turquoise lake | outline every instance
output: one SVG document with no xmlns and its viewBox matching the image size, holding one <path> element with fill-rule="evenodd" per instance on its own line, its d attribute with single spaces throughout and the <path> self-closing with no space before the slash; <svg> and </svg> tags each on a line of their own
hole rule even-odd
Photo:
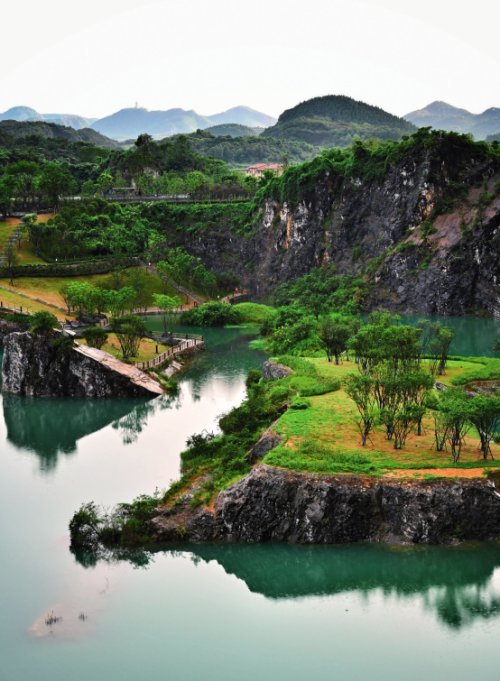
<svg viewBox="0 0 500 681">
<path fill-rule="evenodd" d="M 179 475 L 179 453 L 192 433 L 215 429 L 219 416 L 244 399 L 246 371 L 263 363 L 263 354 L 248 348 L 252 329 L 204 330 L 208 346 L 182 378 L 178 397 L 152 400 L 34 400 L 0 395 L 0 521 L 1 525 L 0 596 L 0 681 L 133 681 L 152 678 L 173 681 L 301 681 L 305 679 L 353 681 L 487 680 L 500 678 L 500 544 L 421 548 L 355 545 L 323 547 L 268 545 L 253 546 L 183 545 L 156 552 L 147 566 L 137 567 L 129 562 L 104 563 L 85 568 L 69 552 L 68 522 L 75 509 L 86 500 L 108 506 L 166 486 Z M 50 612 L 61 619 L 50 627 L 45 623 Z M 479 330 L 475 344 L 486 334 Z"/>
</svg>

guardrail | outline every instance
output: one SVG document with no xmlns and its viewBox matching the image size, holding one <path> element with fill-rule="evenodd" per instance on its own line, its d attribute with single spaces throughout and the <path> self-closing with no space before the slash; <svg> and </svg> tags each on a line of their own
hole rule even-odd
<svg viewBox="0 0 500 681">
<path fill-rule="evenodd" d="M 167 360 L 188 350 L 202 349 L 204 346 L 203 336 L 200 336 L 196 338 L 189 338 L 161 353 L 154 358 L 147 361 L 134 363 L 134 366 L 140 369 L 150 369 L 161 365 Z"/>
</svg>

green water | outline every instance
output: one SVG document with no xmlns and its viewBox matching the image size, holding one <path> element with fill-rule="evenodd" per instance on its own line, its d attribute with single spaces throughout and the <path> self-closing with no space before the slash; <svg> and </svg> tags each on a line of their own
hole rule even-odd
<svg viewBox="0 0 500 681">
<path fill-rule="evenodd" d="M 179 396 L 145 402 L 137 400 L 33 400 L 4 396 L 0 410 L 0 484 L 1 559 L 0 564 L 0 681 L 128 681 L 155 678 L 184 681 L 325 680 L 440 680 L 449 675 L 454 681 L 499 678 L 500 602 L 500 545 L 486 545 L 455 548 L 395 549 L 373 546 L 321 547 L 258 546 L 180 546 L 155 553 L 147 567 L 139 568 L 128 562 L 82 567 L 69 552 L 67 522 L 80 502 L 95 499 L 106 506 L 167 485 L 179 473 L 179 455 L 189 434 L 216 428 L 217 417 L 243 399 L 245 371 L 263 361 L 260 354 L 247 348 L 251 331 L 230 329 L 206 331 L 208 348 L 182 380 Z M 49 627 L 44 622 L 49 612 L 63 619 Z"/>
<path fill-rule="evenodd" d="M 455 334 L 450 350 L 450 354 L 459 355 L 493 357 L 500 357 L 500 351 L 495 349 L 495 344 L 500 341 L 500 319 L 494 318 L 452 317 L 431 317 L 432 321 L 438 321 L 443 325 L 450 327 L 454 330 Z M 423 317 L 415 316 L 401 316 L 402 323 L 415 324 Z"/>
</svg>

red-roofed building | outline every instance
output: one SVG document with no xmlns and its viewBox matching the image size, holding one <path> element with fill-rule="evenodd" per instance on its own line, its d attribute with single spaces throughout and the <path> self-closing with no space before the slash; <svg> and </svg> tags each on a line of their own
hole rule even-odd
<svg viewBox="0 0 500 681">
<path fill-rule="evenodd" d="M 283 165 L 274 163 L 269 164 L 263 163 L 251 165 L 245 169 L 245 174 L 257 177 L 259 177 L 263 175 L 265 171 L 271 171 L 278 175 L 283 171 Z"/>
</svg>

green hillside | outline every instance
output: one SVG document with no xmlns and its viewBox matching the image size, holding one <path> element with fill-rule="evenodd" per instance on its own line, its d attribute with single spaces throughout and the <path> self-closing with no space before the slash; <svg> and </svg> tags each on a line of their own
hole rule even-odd
<svg viewBox="0 0 500 681">
<path fill-rule="evenodd" d="M 276 125 L 265 130 L 262 136 L 268 138 L 292 140 L 302 142 L 319 147 L 347 146 L 355 139 L 379 138 L 384 139 L 399 139 L 404 135 L 413 133 L 416 126 L 381 109 L 345 96 L 329 95 L 308 100 L 282 113 Z"/>
</svg>

